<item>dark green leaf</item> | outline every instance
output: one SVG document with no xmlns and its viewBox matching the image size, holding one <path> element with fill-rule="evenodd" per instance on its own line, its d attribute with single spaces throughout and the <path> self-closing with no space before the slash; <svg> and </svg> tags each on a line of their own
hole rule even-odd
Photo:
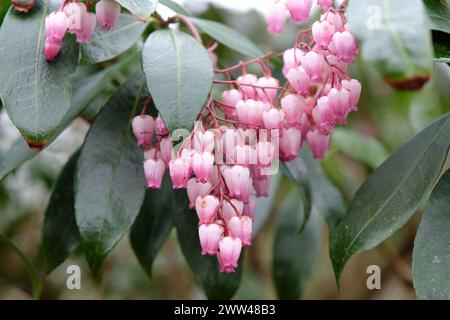
<svg viewBox="0 0 450 320">
<path fill-rule="evenodd" d="M 262 51 L 249 39 L 237 31 L 217 22 L 198 18 L 190 17 L 189 19 L 200 29 L 219 42 L 232 49 L 245 55 L 252 57 L 258 57 L 263 55 Z"/>
<path fill-rule="evenodd" d="M 90 267 L 94 272 L 99 268 L 107 255 L 128 230 L 138 214 L 144 198 L 145 188 L 145 182 L 142 163 L 142 152 L 138 147 L 131 131 L 131 123 L 132 119 L 143 105 L 148 96 L 143 75 L 139 72 L 116 93 L 102 110 L 88 133 L 85 143 L 82 148 L 77 168 L 75 201 L 76 219 L 80 232 L 83 248 Z"/>
<path fill-rule="evenodd" d="M 165 6 L 182 15 L 187 16 L 191 16 L 191 13 L 190 13 L 180 5 L 171 0 L 159 0 L 159 4 L 163 4 Z"/>
<path fill-rule="evenodd" d="M 304 147 L 301 152 L 301 156 L 307 169 L 312 191 L 312 211 L 317 210 L 319 213 L 327 222 L 327 223 L 331 233 L 337 224 L 344 215 L 346 210 L 346 205 L 339 190 L 334 186 L 324 173 L 322 168 L 319 164 L 313 157 L 309 148 Z"/>
<path fill-rule="evenodd" d="M 252 237 L 255 238 L 256 236 L 262 229 L 269 218 L 274 206 L 276 199 L 278 190 L 280 185 L 281 176 L 282 175 L 278 174 L 270 177 L 271 181 L 270 180 L 269 196 L 265 197 L 257 198 L 256 203 L 255 212 L 255 216 L 252 228 Z"/>
<path fill-rule="evenodd" d="M 433 31 L 433 42 L 435 61 L 439 62 L 450 63 L 450 34 L 437 31 Z"/>
<path fill-rule="evenodd" d="M 201 248 L 198 235 L 198 219 L 194 210 L 188 210 L 189 203 L 185 190 L 175 190 L 177 199 L 176 204 L 178 209 L 173 210 L 175 226 L 176 226 L 178 238 L 182 251 L 194 275 L 196 280 L 203 289 L 209 299 L 231 299 L 236 292 L 239 286 L 242 275 L 243 253 L 238 268 L 235 273 L 220 273 L 218 263 L 216 257 L 201 255 Z"/>
<path fill-rule="evenodd" d="M 305 209 L 301 201 L 299 200 L 297 191 L 294 191 L 286 201 L 281 211 L 277 226 L 277 230 L 275 235 L 273 251 L 273 275 L 278 295 L 280 299 L 298 299 L 306 285 L 314 265 L 319 257 L 322 236 L 321 232 L 322 226 L 321 220 L 318 212 L 314 210 L 303 232 L 299 234 L 295 221 L 304 214 L 299 212 Z"/>
<path fill-rule="evenodd" d="M 125 59 L 116 65 L 114 65 L 95 75 L 84 79 L 83 83 L 79 87 L 75 85 L 73 101 L 71 107 L 64 117 L 53 138 L 49 140 L 49 144 L 53 142 L 56 137 L 77 117 L 92 103 L 104 89 L 106 85 L 108 86 L 121 70 L 128 67 L 138 56 L 139 51 L 137 49 Z M 30 149 L 22 138 L 15 140 L 10 148 L 4 155 L 0 156 L 0 182 L 9 174 L 27 161 L 35 157 L 39 152 Z"/>
<path fill-rule="evenodd" d="M 122 14 L 119 18 L 115 31 L 104 31 L 98 26 L 96 31 L 93 36 L 92 41 L 87 44 L 81 46 L 82 62 L 88 64 L 93 64 L 103 62 L 115 58 L 132 47 L 132 45 L 138 41 L 146 27 L 146 25 L 139 22 L 132 18 L 130 15 Z"/>
<path fill-rule="evenodd" d="M 152 272 L 152 264 L 157 254 L 163 245 L 173 226 L 173 222 L 172 211 L 178 211 L 174 207 L 179 205 L 176 201 L 174 192 L 171 185 L 169 175 L 166 174 L 163 181 L 162 188 L 157 190 L 147 190 L 143 204 L 139 214 L 131 229 L 130 236 L 130 241 L 133 249 L 142 267 L 151 278 Z"/>
<path fill-rule="evenodd" d="M 158 1 L 159 0 L 114 0 L 117 2 L 122 6 L 132 13 L 136 18 L 142 21 L 147 21 L 147 20 L 156 9 Z"/>
<path fill-rule="evenodd" d="M 213 72 L 211 60 L 206 49 L 192 37 L 185 33 L 172 30 L 159 30 L 154 32 L 148 37 L 143 50 L 143 69 L 146 74 L 148 87 L 157 108 L 170 131 L 181 129 L 191 130 L 195 120 L 205 104 L 212 85 Z"/>
<path fill-rule="evenodd" d="M 2 242 L 16 253 L 19 258 L 25 263 L 27 271 L 31 279 L 33 294 L 34 298 L 39 299 L 42 291 L 43 286 L 43 282 L 41 277 L 35 266 L 27 257 L 25 253 L 23 253 L 21 249 L 10 239 L 1 233 L 0 234 L 0 243 Z"/>
<path fill-rule="evenodd" d="M 373 169 L 377 168 L 380 164 L 386 160 L 389 154 L 385 147 L 377 140 L 371 137 L 362 135 L 350 129 L 342 128 L 336 128 L 333 132 L 333 143 L 343 152 L 356 160 L 360 161 L 366 165 Z"/>
<path fill-rule="evenodd" d="M 45 269 L 48 274 L 66 260 L 80 244 L 80 238 L 78 229 L 75 220 L 74 195 L 74 178 L 77 161 L 79 156 L 79 152 L 77 152 L 69 159 L 57 181 L 51 196 L 45 215 L 43 230 L 43 246 L 45 261 Z"/>
<path fill-rule="evenodd" d="M 404 145 L 379 167 L 366 181 L 357 192 L 350 205 L 349 211 L 336 228 L 330 241 L 330 253 L 336 276 L 338 280 L 347 261 L 353 255 L 373 248 L 386 239 L 406 223 L 420 206 L 428 195 L 439 176 L 447 156 L 450 142 L 450 115 L 446 115 L 432 124 Z"/>
<path fill-rule="evenodd" d="M 361 50 L 363 58 L 373 65 L 381 74 L 387 82 L 396 88 L 406 90 L 420 89 L 429 80 L 432 70 L 432 61 L 433 57 L 431 37 L 428 19 L 422 0 L 368 0 L 366 1 L 350 1 L 348 9 L 349 22 L 354 33 L 361 42 Z"/>
<path fill-rule="evenodd" d="M 419 227 L 414 244 L 413 259 L 413 278 L 417 296 L 419 299 L 450 300 L 450 280 L 449 276 L 450 256 L 450 171 L 447 171 L 442 177 L 432 193 L 426 208 Z"/>
<path fill-rule="evenodd" d="M 450 33 L 450 10 L 449 6 L 448 1 L 444 0 L 424 0 L 426 8 L 431 24 L 432 29 L 448 33 Z"/>
<path fill-rule="evenodd" d="M 6 77 L 0 77 L 0 94 L 1 98 L 10 118 L 26 140 L 28 144 L 36 148 L 43 148 L 53 136 L 71 105 L 72 91 L 68 76 L 74 72 L 78 62 L 79 48 L 75 41 L 73 36 L 66 36 L 61 52 L 54 62 L 48 63 L 45 59 L 44 52 L 45 32 L 44 24 L 45 18 L 49 11 L 47 3 L 40 0 L 35 7 L 25 14 L 10 9 L 0 30 L 0 69 Z"/>
<path fill-rule="evenodd" d="M 288 162 L 282 163 L 282 168 L 288 178 L 298 186 L 298 190 L 300 193 L 301 200 L 304 210 L 300 210 L 304 217 L 299 217 L 296 221 L 301 223 L 297 225 L 301 233 L 305 227 L 308 222 L 311 213 L 312 203 L 312 195 L 311 184 L 309 178 L 309 174 L 304 162 L 300 154 L 296 159 Z"/>
</svg>

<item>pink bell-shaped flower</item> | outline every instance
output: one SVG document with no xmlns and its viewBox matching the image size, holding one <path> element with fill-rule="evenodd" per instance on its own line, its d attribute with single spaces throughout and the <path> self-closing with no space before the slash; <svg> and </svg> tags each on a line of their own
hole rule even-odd
<svg viewBox="0 0 450 320">
<path fill-rule="evenodd" d="M 47 37 L 45 40 L 45 57 L 47 61 L 52 61 L 56 58 L 60 51 L 62 46 L 62 40 L 59 40 L 52 37 Z"/>
<path fill-rule="evenodd" d="M 240 238 L 241 236 L 242 227 L 241 218 L 237 216 L 235 216 L 231 218 L 227 223 L 230 236 Z"/>
<path fill-rule="evenodd" d="M 89 43 L 91 40 L 96 27 L 97 19 L 94 13 L 86 12 L 82 18 L 81 21 L 82 25 L 81 26 L 81 31 L 77 33 L 76 34 L 76 38 L 77 42 L 82 44 Z"/>
<path fill-rule="evenodd" d="M 181 158 L 170 160 L 169 165 L 169 169 L 174 189 L 179 189 L 186 188 L 187 184 L 192 172 L 191 164 L 187 159 Z"/>
<path fill-rule="evenodd" d="M 242 247 L 242 241 L 238 238 L 233 238 L 229 236 L 223 238 L 219 243 L 219 248 L 218 259 L 220 267 L 221 272 L 227 272 L 225 273 L 235 272 L 238 265 L 238 261 L 241 253 Z"/>
<path fill-rule="evenodd" d="M 258 79 L 254 74 L 247 74 L 239 76 L 236 80 L 236 83 L 239 89 L 244 93 L 244 97 L 248 99 L 256 99 L 257 95 L 255 87 Z"/>
<path fill-rule="evenodd" d="M 194 150 L 198 152 L 208 152 L 212 153 L 214 149 L 215 141 L 215 137 L 213 132 L 211 131 L 198 131 L 193 134 L 192 141 Z"/>
<path fill-rule="evenodd" d="M 330 134 L 333 128 L 335 117 L 333 110 L 329 104 L 329 100 L 327 96 L 322 96 L 324 97 L 319 98 L 317 102 L 317 106 L 313 110 L 312 114 L 315 122 L 319 127 L 320 132 L 325 135 Z"/>
<path fill-rule="evenodd" d="M 276 1 L 272 3 L 267 12 L 266 21 L 267 19 L 267 29 L 269 33 L 278 34 L 283 33 L 286 20 L 287 9 L 284 3 L 280 0 L 276 0 Z"/>
<path fill-rule="evenodd" d="M 291 70 L 287 73 L 286 77 L 289 83 L 296 92 L 303 95 L 304 94 L 308 94 L 311 83 L 311 79 L 310 77 L 302 66 L 300 66 L 290 69 Z"/>
<path fill-rule="evenodd" d="M 222 211 L 223 219 L 227 222 L 232 218 L 236 216 L 241 215 L 243 212 L 244 204 L 243 202 L 236 199 L 232 199 L 229 201 L 225 201 L 223 202 Z"/>
<path fill-rule="evenodd" d="M 257 179 L 253 179 L 253 186 L 256 192 L 257 197 L 268 197 L 269 195 L 270 183 L 270 179 L 267 177 L 263 177 L 265 178 Z"/>
<path fill-rule="evenodd" d="M 64 7 L 63 11 L 67 17 L 68 23 L 67 22 L 68 29 L 68 33 L 73 34 L 77 34 L 81 32 L 83 24 L 82 22 L 87 12 L 86 4 L 79 2 L 70 2 Z"/>
<path fill-rule="evenodd" d="M 344 88 L 339 89 L 333 88 L 328 92 L 328 99 L 330 108 L 332 109 L 337 119 L 343 118 L 346 117 L 349 107 L 348 109 L 350 98 L 350 91 Z"/>
<path fill-rule="evenodd" d="M 359 100 L 361 92 L 361 84 L 358 80 L 354 79 L 350 79 L 352 80 L 342 80 L 341 84 L 343 88 L 347 89 L 350 93 L 349 104 L 349 112 L 353 112 L 358 110 L 358 107 L 357 107 Z"/>
<path fill-rule="evenodd" d="M 64 13 L 65 12 L 59 11 L 54 11 L 50 13 L 50 15 L 45 18 L 45 25 L 46 37 L 48 38 L 52 38 L 56 40 L 62 40 L 67 30 L 68 19 Z"/>
<path fill-rule="evenodd" d="M 264 102 L 268 102 L 272 104 L 274 103 L 277 96 L 277 94 L 278 90 L 276 89 L 279 85 L 279 80 L 276 79 L 272 77 L 262 77 L 257 80 L 256 85 L 258 86 L 257 91 L 257 95 L 258 99 Z"/>
<path fill-rule="evenodd" d="M 200 242 L 202 249 L 202 255 L 210 255 L 215 256 L 219 249 L 219 243 L 222 238 L 224 232 L 223 227 L 214 223 L 209 224 L 203 224 L 199 226 L 199 236 Z"/>
<path fill-rule="evenodd" d="M 240 165 L 236 165 L 231 167 L 224 167 L 223 172 L 223 176 L 230 193 L 230 196 L 242 200 L 248 196 L 248 189 L 251 184 L 250 172 L 249 169 Z"/>
<path fill-rule="evenodd" d="M 301 64 L 303 67 L 305 71 L 310 77 L 312 81 L 317 82 L 322 80 L 322 74 L 324 70 L 325 66 L 326 63 L 322 54 L 312 51 L 311 51 L 307 53 L 301 58 Z"/>
<path fill-rule="evenodd" d="M 265 168 L 270 167 L 274 158 L 275 154 L 274 153 L 274 146 L 271 142 L 267 141 L 261 141 L 256 144 L 257 163 L 260 168 Z"/>
<path fill-rule="evenodd" d="M 167 164 L 171 161 L 174 156 L 173 147 L 172 141 L 171 141 L 170 137 L 165 137 L 161 139 L 159 144 L 161 155 L 162 160 Z"/>
<path fill-rule="evenodd" d="M 283 125 L 284 117 L 285 116 L 283 110 L 275 109 L 277 108 L 270 108 L 270 109 L 264 112 L 263 115 L 263 123 L 265 128 L 268 129 L 277 129 L 281 130 Z"/>
<path fill-rule="evenodd" d="M 158 115 L 155 120 L 155 133 L 160 136 L 165 136 L 169 134 L 169 131 L 165 125 L 164 121 L 160 115 Z"/>
<path fill-rule="evenodd" d="M 161 185 L 165 170 L 165 163 L 160 159 L 149 159 L 144 162 L 144 169 L 145 175 L 147 182 L 148 188 L 158 189 L 161 188 Z"/>
<path fill-rule="evenodd" d="M 327 9 L 331 7 L 332 7 L 333 3 L 333 0 L 318 0 L 318 5 L 322 8 L 326 10 Z"/>
<path fill-rule="evenodd" d="M 342 32 L 336 32 L 333 36 L 332 40 L 333 42 L 336 55 L 340 61 L 347 63 L 353 63 L 356 57 L 357 51 L 358 48 L 354 37 L 352 33 L 348 31 L 344 31 Z"/>
<path fill-rule="evenodd" d="M 193 154 L 192 161 L 192 168 L 194 173 L 196 177 L 198 182 L 206 183 L 210 179 L 213 172 L 214 166 L 214 156 L 210 152 L 206 152 L 200 153 L 197 152 Z"/>
<path fill-rule="evenodd" d="M 150 146 L 152 138 L 155 128 L 155 121 L 151 116 L 147 115 L 137 115 L 132 121 L 132 126 L 133 132 L 138 142 L 138 146 Z"/>
<path fill-rule="evenodd" d="M 220 203 L 218 199 L 214 196 L 210 195 L 207 195 L 202 197 L 198 197 L 196 200 L 196 210 L 199 220 L 201 224 L 214 222 L 216 219 L 216 212 L 218 208 Z"/>
<path fill-rule="evenodd" d="M 296 128 L 292 127 L 284 130 L 283 134 L 280 138 L 280 158 L 284 161 L 289 161 L 294 159 L 298 156 L 302 141 L 302 136 L 300 130 Z"/>
<path fill-rule="evenodd" d="M 100 25 L 103 30 L 110 31 L 114 30 L 121 11 L 121 6 L 116 2 L 112 0 L 99 0 L 96 5 L 96 16 Z"/>
<path fill-rule="evenodd" d="M 344 19 L 342 15 L 338 12 L 331 11 L 327 11 L 327 12 L 321 15 L 320 21 L 327 21 L 332 25 L 335 27 L 335 32 L 339 32 L 344 30 Z"/>
<path fill-rule="evenodd" d="M 289 126 L 296 126 L 300 124 L 301 115 L 304 113 L 306 102 L 304 97 L 294 94 L 289 94 L 281 99 L 281 106 L 283 111 L 284 111 L 286 122 Z"/>
<path fill-rule="evenodd" d="M 241 219 L 241 234 L 240 236 L 243 246 L 250 246 L 252 243 L 252 226 L 253 222 L 251 218 L 248 216 L 243 216 Z"/>
<path fill-rule="evenodd" d="M 289 11 L 291 18 L 293 22 L 299 24 L 304 23 L 308 20 L 312 6 L 312 0 L 287 0 L 286 5 Z"/>
<path fill-rule="evenodd" d="M 224 91 L 222 94 L 222 101 L 226 106 L 222 109 L 224 113 L 232 117 L 236 117 L 236 106 L 237 102 L 243 99 L 243 95 L 239 90 L 235 89 L 230 89 L 232 90 Z"/>
<path fill-rule="evenodd" d="M 320 130 L 313 130 L 309 132 L 308 131 L 307 138 L 306 136 L 309 145 L 310 145 L 314 158 L 323 158 L 326 152 L 329 148 L 330 147 L 331 135 L 323 135 L 318 131 Z"/>
<path fill-rule="evenodd" d="M 317 45 L 322 49 L 327 49 L 330 43 L 336 28 L 327 21 L 317 22 L 319 21 L 317 21 L 313 23 L 312 28 L 312 32 L 313 38 Z"/>
<path fill-rule="evenodd" d="M 190 178 L 187 184 L 187 192 L 190 203 L 189 206 L 191 209 L 195 207 L 196 201 L 198 197 L 202 197 L 207 195 L 212 186 L 213 185 L 209 182 L 204 183 L 200 182 L 197 182 L 195 178 Z"/>
<path fill-rule="evenodd" d="M 284 61 L 283 72 L 284 76 L 286 77 L 288 73 L 291 69 L 299 66 L 300 64 L 301 58 L 304 53 L 301 49 L 297 48 L 290 48 L 292 49 L 287 49 L 283 54 L 283 63 Z"/>
</svg>

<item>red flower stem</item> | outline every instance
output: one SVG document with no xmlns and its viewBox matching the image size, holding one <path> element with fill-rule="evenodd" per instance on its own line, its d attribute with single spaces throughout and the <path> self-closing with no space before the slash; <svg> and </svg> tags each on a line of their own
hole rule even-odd
<svg viewBox="0 0 450 320">
<path fill-rule="evenodd" d="M 217 73 L 225 73 L 233 71 L 245 66 L 255 63 L 261 63 L 261 60 L 271 57 L 275 53 L 270 52 L 265 54 L 264 55 L 254 59 L 243 62 L 240 62 L 240 63 L 225 69 L 215 69 L 214 72 Z"/>
</svg>

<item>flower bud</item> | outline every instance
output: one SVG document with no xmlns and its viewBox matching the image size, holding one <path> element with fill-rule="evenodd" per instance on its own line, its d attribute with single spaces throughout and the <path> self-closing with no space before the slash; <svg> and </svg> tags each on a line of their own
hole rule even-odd
<svg viewBox="0 0 450 320">
<path fill-rule="evenodd" d="M 237 267 L 242 248 L 242 241 L 238 238 L 233 238 L 228 236 L 223 238 L 219 243 L 219 248 L 218 259 L 220 267 L 221 272 L 225 272 L 227 273 L 234 272 Z"/>
<path fill-rule="evenodd" d="M 216 255 L 219 249 L 219 243 L 222 238 L 224 232 L 223 227 L 217 224 L 213 223 L 209 224 L 204 224 L 200 225 L 199 230 L 199 237 L 202 249 L 202 255 Z"/>
<path fill-rule="evenodd" d="M 160 148 L 161 156 L 162 159 L 167 165 L 174 156 L 173 147 L 172 141 L 171 141 L 170 137 L 166 137 L 161 139 L 159 144 Z"/>
<path fill-rule="evenodd" d="M 207 195 L 203 197 L 198 197 L 196 200 L 196 211 L 201 224 L 213 222 L 216 220 L 216 215 L 217 207 L 218 209 L 220 203 L 218 199 L 216 197 L 209 195 Z"/>
<path fill-rule="evenodd" d="M 143 146 L 147 147 L 151 145 L 152 138 L 155 128 L 155 121 L 151 116 L 147 115 L 140 115 L 135 117 L 132 121 L 133 132 L 137 140 L 139 146 Z"/>
<path fill-rule="evenodd" d="M 96 16 L 102 29 L 107 31 L 111 31 L 115 29 L 116 24 L 121 11 L 121 6 L 117 2 L 110 0 L 99 0 L 96 5 Z"/>
<path fill-rule="evenodd" d="M 157 189 L 161 188 L 162 180 L 164 175 L 165 167 L 165 166 L 164 162 L 160 159 L 155 160 L 153 159 L 149 159 L 144 162 L 144 167 L 145 175 L 147 182 L 148 188 L 152 188 Z"/>
<path fill-rule="evenodd" d="M 285 4 L 281 1 L 277 0 L 272 3 L 267 12 L 266 21 L 267 19 L 267 29 L 269 33 L 278 34 L 283 33 L 286 19 L 287 10 Z"/>
<path fill-rule="evenodd" d="M 159 114 L 155 120 L 155 133 L 160 136 L 165 136 L 169 134 L 169 130 L 166 127 L 164 121 L 160 115 Z"/>
</svg>

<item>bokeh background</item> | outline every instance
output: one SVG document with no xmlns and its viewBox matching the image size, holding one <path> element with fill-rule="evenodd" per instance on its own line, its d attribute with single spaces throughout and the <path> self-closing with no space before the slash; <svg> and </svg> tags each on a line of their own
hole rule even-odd
<svg viewBox="0 0 450 320">
<path fill-rule="evenodd" d="M 363 89 L 359 112 L 351 114 L 348 127 L 340 128 L 335 135 L 332 149 L 321 163 L 327 175 L 340 191 L 346 201 L 350 200 L 360 185 L 380 163 L 401 145 L 443 113 L 450 111 L 450 70 L 447 64 L 435 63 L 433 77 L 423 90 L 416 92 L 401 92 L 392 90 L 360 56 L 350 72 L 351 76 L 362 81 Z M 205 297 L 201 289 L 197 286 L 180 250 L 175 233 L 172 233 L 155 261 L 152 280 L 144 273 L 133 253 L 126 236 L 112 252 L 97 276 L 91 275 L 82 255 L 78 252 L 44 279 L 43 299 L 201 299 Z M 375 249 L 353 257 L 344 272 L 339 297 L 328 253 L 328 231 L 324 224 L 319 258 L 306 285 L 302 299 L 415 299 L 411 276 L 411 257 L 414 238 L 421 213 L 419 211 L 410 222 L 393 236 Z M 89 126 L 87 121 L 79 119 L 69 128 L 45 151 L 0 182 L 0 232 L 13 241 L 40 273 L 40 249 L 42 224 L 47 203 L 53 186 L 62 166 L 68 158 L 82 143 Z M 289 24 L 284 36 L 274 37 L 267 34 L 263 13 L 268 0 L 189 0 L 180 2 L 200 16 L 222 22 L 242 32 L 267 51 L 281 51 L 292 46 L 297 28 Z M 274 195 L 269 217 L 259 231 L 253 246 L 246 250 L 244 276 L 235 299 L 277 299 L 272 276 L 273 242 L 277 218 L 286 195 L 293 186 L 283 178 Z M 10 246 L 0 240 L 0 299 L 32 299 L 31 289 L 30 268 Z M 2 109 L 0 113 L 0 155 L 6 151 L 19 134 Z M 66 289 L 66 267 L 72 264 L 80 265 L 82 272 L 82 290 L 71 290 Z M 368 290 L 366 286 L 367 266 L 379 265 L 382 271 L 382 290 Z M 237 63 L 242 57 L 222 47 L 218 50 L 221 64 L 225 66 Z M 0 21 L 9 6 L 9 1 L 0 0 Z M 90 72 L 87 68 L 80 70 L 74 79 Z M 170 15 L 170 11 L 160 9 L 162 15 Z M 297 255 L 303 255 L 307 252 L 292 252 Z"/>
</svg>

